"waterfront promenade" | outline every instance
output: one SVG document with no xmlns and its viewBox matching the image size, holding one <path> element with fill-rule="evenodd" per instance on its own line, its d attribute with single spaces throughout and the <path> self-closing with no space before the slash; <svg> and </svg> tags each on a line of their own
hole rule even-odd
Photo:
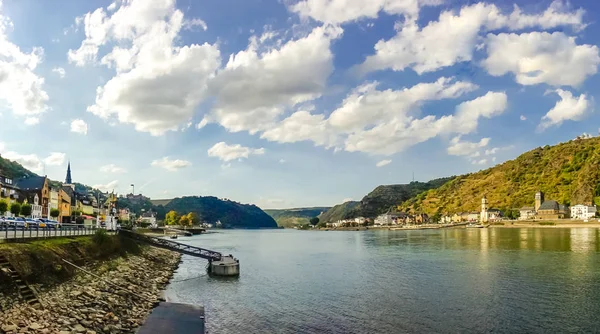
<svg viewBox="0 0 600 334">
<path fill-rule="evenodd" d="M 15 241 L 29 239 L 43 238 L 66 237 L 93 235 L 99 228 L 85 227 L 68 227 L 64 226 L 56 229 L 41 228 L 23 229 L 16 229 L 13 227 L 0 227 L 0 243 L 10 241 Z"/>
</svg>

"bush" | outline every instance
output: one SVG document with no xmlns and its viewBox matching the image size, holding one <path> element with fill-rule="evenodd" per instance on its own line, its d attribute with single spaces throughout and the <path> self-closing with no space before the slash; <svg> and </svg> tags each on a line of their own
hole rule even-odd
<svg viewBox="0 0 600 334">
<path fill-rule="evenodd" d="M 540 222 L 539 225 L 544 225 L 544 226 L 548 225 L 546 226 L 557 225 L 553 222 Z"/>
<path fill-rule="evenodd" d="M 32 212 L 32 206 L 29 204 L 23 204 L 20 209 L 20 214 L 23 216 L 31 216 Z"/>
<path fill-rule="evenodd" d="M 10 207 L 10 211 L 13 215 L 18 216 L 20 214 L 21 210 L 21 205 L 18 203 L 12 203 Z"/>
<path fill-rule="evenodd" d="M 95 233 L 92 238 L 93 242 L 98 246 L 103 246 L 110 242 L 110 237 L 105 229 L 98 229 Z"/>
<path fill-rule="evenodd" d="M 8 203 L 6 201 L 2 200 L 0 202 L 0 215 L 4 215 L 4 213 L 8 211 Z"/>
</svg>

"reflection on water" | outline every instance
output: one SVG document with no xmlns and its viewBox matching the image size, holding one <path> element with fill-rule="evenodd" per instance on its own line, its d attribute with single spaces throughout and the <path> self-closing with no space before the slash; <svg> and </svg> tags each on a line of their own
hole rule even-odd
<svg viewBox="0 0 600 334">
<path fill-rule="evenodd" d="M 209 333 L 476 333 L 485 332 L 518 333 L 594 332 L 600 330 L 600 236 L 599 229 L 502 229 L 491 228 L 396 231 L 385 230 L 352 232 L 277 231 L 229 231 L 178 240 L 235 255 L 241 262 L 241 276 L 235 280 L 212 279 L 204 274 L 205 261 L 186 256 L 166 294 L 171 300 L 205 306 Z"/>
</svg>

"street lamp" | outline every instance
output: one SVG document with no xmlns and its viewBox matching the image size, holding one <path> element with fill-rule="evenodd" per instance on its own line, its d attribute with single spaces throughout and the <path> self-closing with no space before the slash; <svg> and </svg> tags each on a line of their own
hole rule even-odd
<svg viewBox="0 0 600 334">
<path fill-rule="evenodd" d="M 135 195 L 134 188 L 135 190 L 134 185 L 135 184 L 131 184 L 132 190 L 132 195 Z"/>
</svg>

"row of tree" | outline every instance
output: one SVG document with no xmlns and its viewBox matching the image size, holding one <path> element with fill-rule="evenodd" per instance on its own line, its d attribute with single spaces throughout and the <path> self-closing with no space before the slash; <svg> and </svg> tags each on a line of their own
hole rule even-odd
<svg viewBox="0 0 600 334">
<path fill-rule="evenodd" d="M 9 212 L 16 216 L 31 216 L 32 212 L 32 206 L 29 204 L 12 203 L 10 206 L 7 202 L 3 200 L 4 201 L 0 201 L 0 216 L 6 214 L 4 213 Z M 56 219 L 60 213 L 58 209 L 51 209 L 49 214 Z"/>
<path fill-rule="evenodd" d="M 188 214 L 180 215 L 175 211 L 171 209 L 165 216 L 165 225 L 175 225 L 186 226 L 190 227 L 194 225 L 198 225 L 200 223 L 200 219 L 198 215 L 194 212 L 189 212 Z"/>
</svg>

